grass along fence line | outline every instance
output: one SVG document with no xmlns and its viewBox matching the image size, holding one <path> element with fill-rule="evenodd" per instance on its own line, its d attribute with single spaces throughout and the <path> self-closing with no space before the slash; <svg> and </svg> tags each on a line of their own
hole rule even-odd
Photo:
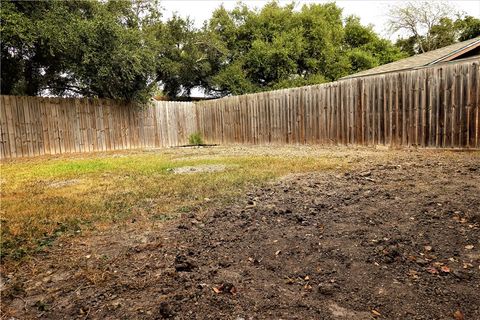
<svg viewBox="0 0 480 320">
<path fill-rule="evenodd" d="M 319 85 L 251 94 L 197 102 L 178 102 L 158 101 L 152 106 L 143 109 L 114 101 L 94 99 L 72 99 L 1 96 L 0 113 L 0 155 L 2 159 L 37 156 L 41 155 L 178 146 L 188 144 L 190 134 L 199 133 L 206 144 L 336 144 L 404 146 L 446 148 L 480 148 L 480 69 L 478 60 L 468 60 L 420 69 L 345 80 Z"/>
</svg>

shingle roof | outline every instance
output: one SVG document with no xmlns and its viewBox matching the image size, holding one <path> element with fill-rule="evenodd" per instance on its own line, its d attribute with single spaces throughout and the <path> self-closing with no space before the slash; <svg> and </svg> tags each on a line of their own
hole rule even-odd
<svg viewBox="0 0 480 320">
<path fill-rule="evenodd" d="M 455 56 L 455 54 L 463 51 L 467 52 L 479 46 L 480 46 L 480 36 L 469 40 L 457 43 L 444 47 L 421 54 L 415 55 L 407 58 L 383 65 L 356 73 L 342 78 L 343 79 L 358 77 L 403 70 L 421 67 L 445 61 L 450 61 L 449 57 Z"/>
</svg>

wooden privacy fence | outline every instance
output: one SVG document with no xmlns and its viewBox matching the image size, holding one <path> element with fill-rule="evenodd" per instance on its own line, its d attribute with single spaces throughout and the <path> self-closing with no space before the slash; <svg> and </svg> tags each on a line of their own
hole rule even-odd
<svg viewBox="0 0 480 320">
<path fill-rule="evenodd" d="M 164 147 L 185 144 L 189 133 L 196 131 L 195 113 L 190 102 L 170 102 L 166 101 L 158 102 L 152 107 L 142 109 L 132 105 L 111 100 L 94 99 L 54 98 L 7 96 L 1 96 L 0 123 L 0 149 L 2 158 L 28 157 L 41 155 L 116 150 L 155 147 Z"/>
<path fill-rule="evenodd" d="M 155 102 L 153 106 L 143 109 L 110 100 L 1 96 L 0 121 L 0 153 L 2 158 L 11 158 L 64 153 L 101 151 L 140 148 L 177 146 L 188 143 L 188 135 L 198 131 L 207 143 L 230 144 L 345 144 L 407 146 L 451 148 L 480 148 L 480 71 L 478 59 L 427 68 L 360 78 L 347 79 L 325 84 L 238 96 L 198 102 Z"/>
<path fill-rule="evenodd" d="M 480 72 L 478 59 L 427 68 L 360 78 L 347 79 L 325 84 L 238 96 L 198 102 L 195 110 L 199 125 L 198 129 L 207 142 L 213 143 L 290 144 L 345 144 L 407 146 L 448 148 L 480 148 L 480 84 Z"/>
</svg>

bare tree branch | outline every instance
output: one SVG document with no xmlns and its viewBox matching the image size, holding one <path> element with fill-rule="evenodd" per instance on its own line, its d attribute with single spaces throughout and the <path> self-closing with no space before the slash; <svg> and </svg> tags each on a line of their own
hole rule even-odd
<svg viewBox="0 0 480 320">
<path fill-rule="evenodd" d="M 445 1 L 424 1 L 422 2 L 408 2 L 393 6 L 390 10 L 388 16 L 388 25 L 391 33 L 402 32 L 406 33 L 409 37 L 413 37 L 419 50 L 423 53 L 435 49 L 435 42 L 431 34 L 432 28 L 440 23 L 441 19 L 446 18 L 452 18 L 458 13 Z"/>
</svg>

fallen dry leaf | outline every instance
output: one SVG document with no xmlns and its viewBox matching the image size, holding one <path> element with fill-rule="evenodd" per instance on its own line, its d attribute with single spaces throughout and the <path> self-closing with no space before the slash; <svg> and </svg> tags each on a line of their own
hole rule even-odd
<svg viewBox="0 0 480 320">
<path fill-rule="evenodd" d="M 237 289 L 236 288 L 233 284 L 229 283 L 225 283 L 217 287 L 213 287 L 212 289 L 215 293 L 219 294 L 220 293 L 229 293 L 233 294 L 233 295 L 237 293 Z"/>
<path fill-rule="evenodd" d="M 419 278 L 418 273 L 417 271 L 413 270 L 409 270 L 409 272 L 407 274 L 412 277 L 412 278 L 417 279 Z"/>
<path fill-rule="evenodd" d="M 286 282 L 286 284 L 293 284 L 295 282 L 294 279 L 287 277 Z"/>
<path fill-rule="evenodd" d="M 430 267 L 426 268 L 426 271 L 432 274 L 437 274 L 439 273 L 437 269 L 433 267 Z"/>
<path fill-rule="evenodd" d="M 377 316 L 381 316 L 381 313 L 378 311 L 374 309 L 371 310 L 371 311 L 373 315 L 379 317 Z"/>
<path fill-rule="evenodd" d="M 442 266 L 440 269 L 441 271 L 445 273 L 449 273 L 451 271 L 449 267 L 447 266 Z"/>
<path fill-rule="evenodd" d="M 275 252 L 275 255 L 279 255 L 281 252 L 281 250 L 279 250 Z"/>
<path fill-rule="evenodd" d="M 455 222 L 465 223 L 467 222 L 466 218 L 462 218 L 458 216 L 455 216 L 454 215 L 453 220 L 457 221 Z"/>
<path fill-rule="evenodd" d="M 312 290 L 312 286 L 308 284 L 307 283 L 304 287 L 304 289 L 311 291 Z"/>
<path fill-rule="evenodd" d="M 474 247 L 474 245 L 467 245 L 466 244 L 465 249 L 470 250 L 472 250 Z"/>
<path fill-rule="evenodd" d="M 464 320 L 464 316 L 462 312 L 460 310 L 456 310 L 458 311 L 455 311 L 453 315 L 455 319 L 456 320 Z"/>
<path fill-rule="evenodd" d="M 416 261 L 416 257 L 412 255 L 411 255 L 407 257 L 408 260 L 412 262 L 415 262 Z"/>
</svg>

